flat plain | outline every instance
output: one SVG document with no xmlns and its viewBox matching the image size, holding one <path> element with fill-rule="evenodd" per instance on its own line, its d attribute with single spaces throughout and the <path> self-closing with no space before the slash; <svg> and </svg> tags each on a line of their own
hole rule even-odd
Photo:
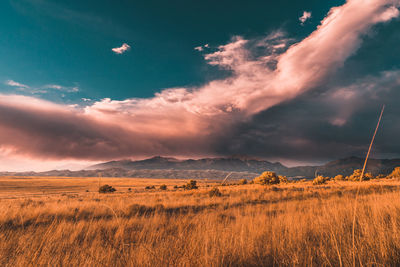
<svg viewBox="0 0 400 267">
<path fill-rule="evenodd" d="M 189 190 L 173 187 L 187 184 L 187 180 L 116 178 L 10 177 L 0 177 L 0 266 L 7 266 L 322 266 L 399 266 L 400 259 L 400 181 L 396 179 L 377 179 L 363 182 L 341 181 L 330 181 L 322 185 L 314 185 L 309 181 L 266 186 L 253 184 L 238 185 L 231 181 L 230 185 L 222 186 L 216 181 L 197 181 L 199 189 Z M 116 193 L 98 194 L 98 185 L 108 184 L 116 188 Z M 216 187 L 219 194 L 209 193 Z M 159 189 L 162 184 L 167 186 L 166 190 Z M 144 189 L 154 184 L 155 189 Z"/>
</svg>

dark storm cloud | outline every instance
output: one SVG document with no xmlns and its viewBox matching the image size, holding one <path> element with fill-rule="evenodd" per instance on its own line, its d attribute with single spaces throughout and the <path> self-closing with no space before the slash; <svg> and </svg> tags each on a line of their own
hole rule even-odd
<svg viewBox="0 0 400 267">
<path fill-rule="evenodd" d="M 336 87 L 324 86 L 306 94 L 294 100 L 272 108 L 254 117 L 252 121 L 238 126 L 224 142 L 218 148 L 219 153 L 226 155 L 233 154 L 248 154 L 269 158 L 295 160 L 301 162 L 324 161 L 353 155 L 364 156 L 368 147 L 381 108 L 384 103 L 386 108 L 373 151 L 373 156 L 380 157 L 392 157 L 400 155 L 400 143 L 395 141 L 400 133 L 400 106 L 397 102 L 400 98 L 400 71 L 385 71 L 376 76 L 368 76 L 353 83 Z"/>
</svg>

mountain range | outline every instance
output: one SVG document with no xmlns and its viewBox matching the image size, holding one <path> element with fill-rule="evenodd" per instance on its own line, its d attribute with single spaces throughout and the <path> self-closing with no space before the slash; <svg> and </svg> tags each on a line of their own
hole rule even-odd
<svg viewBox="0 0 400 267">
<path fill-rule="evenodd" d="M 274 162 L 241 156 L 235 156 L 224 158 L 215 158 L 193 159 L 181 160 L 174 158 L 156 156 L 148 159 L 135 161 L 131 160 L 125 160 L 111 161 L 90 166 L 82 170 L 75 171 L 65 170 L 55 170 L 44 172 L 2 172 L 0 175 L 5 176 L 53 176 L 76 177 L 127 177 L 150 178 L 178 178 L 199 179 L 203 178 L 214 179 L 220 179 L 225 177 L 229 174 L 231 179 L 237 179 L 244 178 L 251 179 L 265 171 L 274 171 L 279 175 L 283 175 L 294 178 L 313 178 L 315 175 L 334 176 L 338 174 L 349 175 L 356 169 L 361 169 L 365 160 L 357 157 L 350 157 L 329 162 L 323 165 L 317 166 L 309 166 L 287 167 L 278 162 Z M 367 171 L 376 174 L 389 174 L 395 167 L 400 166 L 400 159 L 369 159 L 367 167 Z"/>
</svg>

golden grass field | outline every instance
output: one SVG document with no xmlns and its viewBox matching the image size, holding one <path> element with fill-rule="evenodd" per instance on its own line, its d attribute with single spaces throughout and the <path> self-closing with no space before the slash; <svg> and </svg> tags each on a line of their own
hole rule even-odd
<svg viewBox="0 0 400 267">
<path fill-rule="evenodd" d="M 247 185 L 219 186 L 222 196 L 210 197 L 208 193 L 213 182 L 200 182 L 198 190 L 173 189 L 173 185 L 184 185 L 185 180 L 138 179 L 128 178 L 102 178 L 100 183 L 113 185 L 118 190 L 111 194 L 97 194 L 99 178 L 74 178 L 0 177 L 0 266 L 354 266 L 400 266 L 400 181 L 385 179 L 364 182 L 330 181 L 326 184 L 316 186 L 309 182 L 289 183 L 275 186 Z M 355 224 L 355 246 L 351 243 L 355 195 L 358 186 L 360 187 Z M 165 183 L 169 186 L 166 191 L 159 190 L 158 186 Z M 146 185 L 156 185 L 156 190 L 144 190 Z"/>
</svg>

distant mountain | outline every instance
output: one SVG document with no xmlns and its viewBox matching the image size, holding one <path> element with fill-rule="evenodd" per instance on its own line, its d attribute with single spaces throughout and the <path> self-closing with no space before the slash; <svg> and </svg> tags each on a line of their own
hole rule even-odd
<svg viewBox="0 0 400 267">
<path fill-rule="evenodd" d="M 259 175 L 258 173 L 244 172 L 234 172 L 215 170 L 183 170 L 161 169 L 145 170 L 147 169 L 133 170 L 129 170 L 117 168 L 108 168 L 110 169 L 98 170 L 83 170 L 79 171 L 61 170 L 55 170 L 44 172 L 1 172 L 0 176 L 36 176 L 59 177 L 129 177 L 136 178 L 181 179 L 210 179 L 223 180 L 228 174 L 230 179 L 251 179 Z"/>
<path fill-rule="evenodd" d="M 136 170 L 145 169 L 150 170 L 154 169 L 175 170 L 214 170 L 238 172 L 252 172 L 259 173 L 266 170 L 274 171 L 279 173 L 284 171 L 288 168 L 279 163 L 272 163 L 268 161 L 264 161 L 251 158 L 247 158 L 242 156 L 237 156 L 225 158 L 209 158 L 194 160 L 195 159 L 181 160 L 173 158 L 167 158 L 158 156 L 152 158 L 136 161 L 126 160 L 116 161 L 112 161 L 91 166 L 85 169 L 91 170 L 98 169 L 119 168 L 129 170 Z"/>
<path fill-rule="evenodd" d="M 364 162 L 364 158 L 350 157 L 329 162 L 320 166 L 309 166 L 287 167 L 278 162 L 272 163 L 268 161 L 251 158 L 243 156 L 234 156 L 226 158 L 213 158 L 180 160 L 173 158 L 161 157 L 157 156 L 152 158 L 137 161 L 127 160 L 112 161 L 94 165 L 80 171 L 60 170 L 55 170 L 44 172 L 1 172 L 0 176 L 53 176 L 76 177 L 126 177 L 149 178 L 168 178 L 191 179 L 222 179 L 229 174 L 231 179 L 237 179 L 244 178 L 251 179 L 265 171 L 273 171 L 280 175 L 291 177 L 306 178 L 310 179 L 317 175 L 321 175 L 333 177 L 338 174 L 349 175 L 356 169 L 361 169 Z M 367 171 L 376 174 L 388 174 L 396 167 L 400 166 L 400 159 L 369 159 L 367 167 Z"/>
<path fill-rule="evenodd" d="M 173 158 L 167 158 L 158 156 L 149 159 L 137 161 L 126 160 L 116 161 L 112 161 L 91 166 L 87 169 L 102 169 L 117 168 L 129 170 L 140 170 L 144 169 L 149 170 L 215 170 L 231 172 L 237 172 L 260 173 L 264 171 L 273 171 L 281 175 L 285 175 L 291 177 L 302 177 L 311 178 L 316 175 L 333 176 L 338 174 L 349 175 L 356 169 L 362 169 L 365 159 L 356 157 L 350 157 L 329 162 L 320 166 L 309 166 L 287 167 L 278 162 L 272 163 L 268 161 L 240 156 L 236 156 L 225 158 L 208 158 L 195 160 L 191 159 L 185 160 L 180 160 Z M 377 174 L 389 174 L 395 167 L 400 166 L 400 159 L 369 159 L 367 167 L 367 171 Z"/>
</svg>

